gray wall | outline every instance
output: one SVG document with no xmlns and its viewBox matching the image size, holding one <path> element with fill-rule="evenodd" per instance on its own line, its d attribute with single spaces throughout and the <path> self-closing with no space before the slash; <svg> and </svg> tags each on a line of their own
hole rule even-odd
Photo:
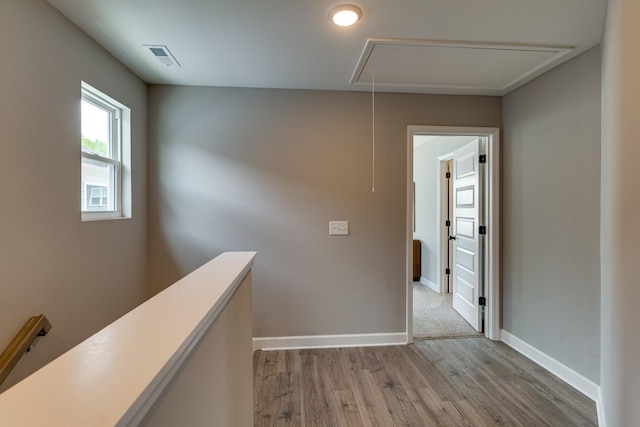
<svg viewBox="0 0 640 427">
<path fill-rule="evenodd" d="M 254 271 L 254 337 L 396 332 L 405 331 L 405 277 L 407 125 L 501 126 L 501 98 L 493 97 L 435 96 L 379 93 L 376 100 L 376 193 L 371 193 L 371 95 L 362 93 L 255 89 L 150 86 L 150 160 L 149 191 L 150 249 L 149 270 L 151 283 L 158 291 L 225 250 L 258 250 Z M 329 220 L 350 220 L 351 236 L 329 237 Z"/>
<path fill-rule="evenodd" d="M 637 29 L 637 20 L 640 4 L 635 0 L 609 0 L 603 47 L 602 76 L 602 203 L 601 207 L 602 301 L 602 334 L 601 393 L 607 427 L 640 426 L 640 406 L 637 401 L 640 394 L 640 370 L 637 365 L 640 358 L 640 311 L 637 306 L 640 296 L 640 281 L 638 277 L 640 246 L 640 223 L 638 219 L 640 208 L 640 168 L 637 163 L 640 156 L 640 144 L 637 139 L 640 134 L 640 86 L 638 78 L 640 71 L 640 33 Z"/>
<path fill-rule="evenodd" d="M 600 325 L 600 243 L 599 234 L 600 214 L 600 48 L 595 48 L 503 97 L 504 133 L 502 168 L 502 198 L 503 325 L 504 329 L 595 382 L 599 383 Z"/>
<path fill-rule="evenodd" d="M 0 74 L 0 216 L 0 348 L 4 349 L 30 316 L 45 313 L 53 325 L 53 329 L 21 362 L 5 384 L 5 388 L 84 339 L 142 301 L 146 290 L 146 85 L 43 0 L 3 0 L 0 9 L 0 51 L 2 55 L 2 70 Z M 81 223 L 80 204 L 80 84 L 83 79 L 131 108 L 133 124 L 133 219 Z"/>
<path fill-rule="evenodd" d="M 438 177 L 440 169 L 438 158 L 452 152 L 470 142 L 475 138 L 466 136 L 432 136 L 416 135 L 414 139 L 414 164 L 413 171 L 415 187 L 415 224 L 414 239 L 421 240 L 421 277 L 436 285 L 440 285 L 440 277 L 438 277 L 437 254 L 439 250 L 439 245 L 437 237 L 437 231 L 438 227 L 437 218 L 439 208 L 438 191 Z M 423 143 L 415 145 L 418 141 L 423 141 Z"/>
</svg>

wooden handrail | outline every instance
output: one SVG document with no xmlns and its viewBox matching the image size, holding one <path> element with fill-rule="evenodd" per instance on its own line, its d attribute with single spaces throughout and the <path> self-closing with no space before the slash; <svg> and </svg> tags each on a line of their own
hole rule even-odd
<svg viewBox="0 0 640 427">
<path fill-rule="evenodd" d="M 3 383 L 25 352 L 29 351 L 32 344 L 37 337 L 46 335 L 52 327 L 52 326 L 44 314 L 30 318 L 0 356 L 0 385 Z"/>
</svg>

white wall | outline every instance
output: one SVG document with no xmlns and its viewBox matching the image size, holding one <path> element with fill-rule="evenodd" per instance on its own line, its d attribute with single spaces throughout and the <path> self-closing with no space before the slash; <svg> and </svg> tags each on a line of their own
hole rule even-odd
<svg viewBox="0 0 640 427">
<path fill-rule="evenodd" d="M 637 163 L 640 158 L 640 82 L 638 78 L 640 74 L 640 33 L 637 28 L 640 15 L 640 3 L 636 0 L 609 0 L 603 47 L 602 80 L 603 85 L 602 120 L 602 203 L 601 207 L 602 305 L 602 336 L 601 391 L 607 427 L 640 426 L 640 370 L 637 365 L 640 358 L 640 310 L 636 307 L 640 297 L 640 282 L 638 275 L 640 256 L 640 224 L 638 220 L 640 209 L 640 168 Z"/>
<path fill-rule="evenodd" d="M 600 378 L 600 239 L 600 56 L 599 48 L 594 48 L 503 97 L 504 134 L 502 160 L 502 206 L 503 326 L 505 330 L 576 371 L 597 384 Z"/>
<path fill-rule="evenodd" d="M 21 362 L 5 383 L 6 388 L 101 328 L 142 301 L 146 291 L 146 85 L 43 0 L 3 0 L 0 9 L 0 51 L 2 55 L 2 70 L 0 74 L 0 211 L 0 348 L 4 348 L 30 316 L 45 313 L 53 325 L 53 329 Z M 80 210 L 80 103 L 81 79 L 132 108 L 133 219 L 82 223 Z"/>
<path fill-rule="evenodd" d="M 414 239 L 421 240 L 421 277 L 439 286 L 440 279 L 438 276 L 437 255 L 439 248 L 437 236 L 437 218 L 439 207 L 438 193 L 439 157 L 451 153 L 476 138 L 465 136 L 439 136 L 418 135 L 414 136 L 414 163 L 413 168 L 415 187 L 415 224 Z"/>
<path fill-rule="evenodd" d="M 261 337 L 405 332 L 406 326 L 406 223 L 407 125 L 501 126 L 501 98 L 493 97 L 439 96 L 396 94 L 380 94 L 376 101 L 377 176 L 375 193 L 371 193 L 371 94 L 346 92 L 190 87 L 150 86 L 150 281 L 161 289 L 219 253 L 230 250 L 258 250 L 254 271 L 254 336 Z M 329 220 L 350 220 L 350 237 L 328 236 Z"/>
<path fill-rule="evenodd" d="M 249 273 L 210 327 L 200 339 L 196 346 L 140 423 L 139 427 L 175 427 L 179 426 L 198 427 L 253 427 L 253 380 L 251 292 L 251 273 Z"/>
</svg>

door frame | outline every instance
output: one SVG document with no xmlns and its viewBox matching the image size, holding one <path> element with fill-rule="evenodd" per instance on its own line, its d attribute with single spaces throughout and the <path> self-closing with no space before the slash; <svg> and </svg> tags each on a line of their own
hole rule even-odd
<svg viewBox="0 0 640 427">
<path fill-rule="evenodd" d="M 446 272 L 447 265 L 446 260 L 452 261 L 452 257 L 447 232 L 447 228 L 443 219 L 447 216 L 447 212 L 451 213 L 452 203 L 451 193 L 449 185 L 451 181 L 445 177 L 448 162 L 453 159 L 453 152 L 437 158 L 438 165 L 437 168 L 438 172 L 437 193 L 438 206 L 437 213 L 437 222 L 436 239 L 439 245 L 439 249 L 436 255 L 437 265 L 437 276 L 440 280 L 439 287 L 441 295 L 449 292 L 448 287 L 446 286 L 448 278 Z M 446 251 L 450 253 L 445 256 Z"/>
<path fill-rule="evenodd" d="M 406 317 L 407 343 L 413 343 L 413 275 L 412 269 L 413 209 L 414 202 L 413 189 L 413 161 L 414 147 L 413 140 L 415 135 L 472 136 L 488 137 L 486 149 L 487 161 L 484 171 L 485 179 L 484 195 L 485 199 L 485 224 L 487 228 L 487 233 L 485 237 L 484 276 L 486 304 L 485 309 L 484 335 L 491 340 L 500 340 L 501 302 L 500 291 L 500 208 L 499 177 L 500 129 L 492 127 L 432 126 L 416 125 L 408 125 L 407 130 L 407 152 L 406 211 L 407 215 L 406 220 Z"/>
</svg>

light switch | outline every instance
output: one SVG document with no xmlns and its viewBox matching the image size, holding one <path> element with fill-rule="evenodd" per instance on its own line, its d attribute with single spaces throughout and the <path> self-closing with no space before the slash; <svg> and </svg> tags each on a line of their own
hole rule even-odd
<svg viewBox="0 0 640 427">
<path fill-rule="evenodd" d="M 332 235 L 349 235 L 349 221 L 330 221 L 329 226 L 329 234 Z"/>
</svg>

